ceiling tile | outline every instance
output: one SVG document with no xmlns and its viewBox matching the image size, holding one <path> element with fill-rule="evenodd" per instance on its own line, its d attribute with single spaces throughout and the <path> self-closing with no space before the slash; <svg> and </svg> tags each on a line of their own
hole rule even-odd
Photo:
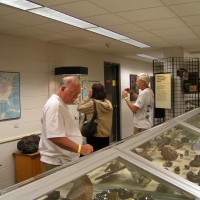
<svg viewBox="0 0 200 200">
<path fill-rule="evenodd" d="M 188 51 L 200 51 L 200 0 L 113 0 L 32 0 L 33 2 L 64 12 L 102 27 L 134 39 L 151 46 L 150 48 L 138 48 L 125 43 L 120 42 L 113 39 L 65 24 L 14 8 L 0 4 L 0 33 L 21 36 L 18 40 L 23 40 L 23 37 L 36 39 L 51 43 L 57 43 L 67 45 L 67 46 L 80 48 L 92 51 L 96 51 L 121 56 L 128 56 L 139 60 L 135 53 L 145 53 L 157 57 L 156 55 L 163 56 L 163 48 L 178 46 L 184 48 L 184 54 L 186 55 Z"/>
<path fill-rule="evenodd" d="M 184 41 L 188 40 L 188 41 L 196 39 L 198 39 L 198 37 L 194 34 L 182 34 L 180 35 L 176 34 L 178 35 L 174 35 L 168 36 L 170 35 L 166 36 L 163 36 L 161 37 L 167 41 L 171 42 L 175 42 L 180 41 L 184 43 Z"/>
<path fill-rule="evenodd" d="M 166 36 L 186 34 L 193 34 L 193 32 L 191 31 L 192 30 L 186 27 L 179 27 L 177 28 L 171 28 L 165 29 L 151 30 L 151 32 L 158 36 L 163 37 L 161 36 Z"/>
<path fill-rule="evenodd" d="M 1 19 L 20 24 L 27 25 L 27 26 L 45 23 L 51 22 L 53 21 L 49 19 L 44 17 L 40 16 L 30 13 L 23 11 L 19 11 L 21 12 L 17 12 L 17 13 L 4 16 L 1 16 Z"/>
<path fill-rule="evenodd" d="M 187 23 L 187 25 L 191 26 L 194 25 L 200 25 L 200 15 L 198 15 L 194 16 L 182 17 L 183 21 Z"/>
<path fill-rule="evenodd" d="M 6 6 L 2 4 L 1 3 L 0 10 L 0 16 L 8 15 L 12 14 L 17 13 L 17 10 L 14 8 L 7 6 Z"/>
<path fill-rule="evenodd" d="M 160 19 L 173 18 L 177 16 L 167 8 L 165 7 L 158 7 L 156 8 L 151 8 L 138 10 L 123 12 L 118 13 L 118 15 L 124 18 L 133 22 L 140 22 L 153 20 Z"/>
<path fill-rule="evenodd" d="M 143 29 L 137 25 L 136 25 L 132 23 L 124 23 L 126 24 L 122 24 L 111 26 L 106 26 L 104 27 L 112 31 L 123 34 L 127 35 L 125 34 L 130 32 L 137 31 L 142 31 Z"/>
<path fill-rule="evenodd" d="M 185 4 L 175 5 L 170 6 L 170 9 L 179 16 L 185 16 L 196 15 L 200 14 L 200 2 L 195 2 L 193 3 L 189 3 Z"/>
<path fill-rule="evenodd" d="M 164 5 L 160 2 L 162 1 L 154 0 L 148 0 L 148 4 L 146 0 L 90 0 L 90 2 L 95 3 L 97 5 L 101 6 L 103 8 L 108 10 L 112 12 L 118 12 L 125 11 L 136 10 L 146 8 L 148 8 L 162 6 Z"/>
<path fill-rule="evenodd" d="M 22 27 L 24 28 L 11 29 L 3 30 L 2 32 L 4 33 L 13 34 L 13 33 L 18 36 L 33 37 L 36 35 L 45 34 L 46 34 L 46 31 L 38 30 L 40 29 L 35 30 L 35 28 L 31 27 Z"/>
<path fill-rule="evenodd" d="M 106 15 L 101 15 L 90 17 L 85 17 L 85 19 L 91 23 L 95 24 L 102 27 L 112 25 L 116 25 L 120 24 L 129 23 L 126 20 L 116 15 L 112 14 L 104 14 Z"/>
<path fill-rule="evenodd" d="M 162 39 L 158 37 L 154 36 L 155 37 L 151 37 L 143 38 L 143 42 L 149 45 L 154 48 L 163 47 L 167 47 L 172 46 L 172 43 L 169 42 Z"/>
<path fill-rule="evenodd" d="M 0 30 L 3 30 L 12 29 L 24 27 L 25 26 L 17 23 L 11 22 L 9 22 L 5 20 L 1 19 L 0 24 Z"/>
<path fill-rule="evenodd" d="M 39 28 L 39 29 L 48 31 L 57 33 L 58 32 L 62 32 L 70 30 L 76 30 L 77 28 L 73 26 L 65 24 L 60 22 L 54 21 L 54 22 L 42 24 L 36 25 L 34 25 L 35 28 Z"/>
<path fill-rule="evenodd" d="M 160 0 L 166 5 L 180 4 L 183 4 L 193 2 L 198 2 L 199 1 L 200 3 L 200 0 Z"/>
<path fill-rule="evenodd" d="M 143 40 L 143 38 L 151 37 L 155 37 L 155 35 L 148 31 L 134 31 L 136 32 L 132 32 L 126 33 L 127 36 L 133 38 L 137 40 Z"/>
<path fill-rule="evenodd" d="M 81 0 L 83 1 L 79 1 L 72 3 L 64 4 L 62 5 L 54 6 L 51 8 L 61 12 L 65 13 L 69 15 L 75 16 L 79 18 L 89 16 L 93 16 L 100 15 L 108 13 L 108 11 L 87 1 L 85 1 Z"/>
<path fill-rule="evenodd" d="M 48 33 L 50 32 L 43 34 L 36 35 L 33 37 L 43 41 L 49 42 L 53 42 L 58 40 L 62 40 L 61 41 L 65 39 L 66 37 L 64 35 L 57 33 Z"/>
<path fill-rule="evenodd" d="M 59 5 L 69 3 L 79 1 L 77 0 L 32 0 L 30 1 L 34 2 L 38 4 L 45 5 L 43 6 L 49 7 L 55 5 Z"/>
<path fill-rule="evenodd" d="M 179 27 L 184 27 L 185 25 L 180 19 L 176 18 L 173 18 L 169 19 L 156 20 L 141 22 L 137 22 L 136 24 L 146 30 L 150 30 L 163 29 Z"/>
</svg>

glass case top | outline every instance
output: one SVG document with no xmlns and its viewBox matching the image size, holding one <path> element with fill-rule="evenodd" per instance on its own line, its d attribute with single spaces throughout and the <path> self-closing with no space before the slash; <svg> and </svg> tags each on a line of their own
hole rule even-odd
<svg viewBox="0 0 200 200">
<path fill-rule="evenodd" d="M 150 161 L 158 166 L 160 166 L 165 169 L 178 175 L 200 186 L 200 133 L 199 133 L 184 126 L 180 125 L 176 125 L 168 130 L 161 133 L 150 140 L 146 142 L 131 150 L 133 152 Z"/>
<path fill-rule="evenodd" d="M 184 121 L 185 122 L 195 127 L 200 129 L 200 113 L 197 114 L 191 117 Z"/>
<path fill-rule="evenodd" d="M 164 180 L 161 180 L 154 175 L 141 169 L 124 159 L 120 158 L 116 158 L 106 163 L 86 174 L 73 181 L 62 186 L 53 191 L 49 192 L 36 200 L 47 200 L 51 199 L 68 200 L 190 200 L 188 199 L 198 200 L 194 196 L 171 184 Z"/>
</svg>

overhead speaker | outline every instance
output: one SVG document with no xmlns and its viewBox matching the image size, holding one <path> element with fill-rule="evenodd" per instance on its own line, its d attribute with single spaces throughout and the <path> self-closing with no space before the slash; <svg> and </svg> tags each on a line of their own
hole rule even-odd
<svg viewBox="0 0 200 200">
<path fill-rule="evenodd" d="M 71 74 L 79 74 L 84 75 L 82 74 L 87 75 L 88 75 L 88 69 L 87 67 L 77 66 L 73 66 L 67 67 L 69 66 L 62 66 L 64 67 L 59 67 L 55 68 L 55 75 Z"/>
</svg>

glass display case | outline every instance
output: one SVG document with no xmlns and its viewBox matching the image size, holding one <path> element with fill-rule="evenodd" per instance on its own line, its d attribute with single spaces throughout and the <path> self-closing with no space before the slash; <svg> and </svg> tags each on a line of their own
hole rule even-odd
<svg viewBox="0 0 200 200">
<path fill-rule="evenodd" d="M 133 199 L 142 200 L 172 200 L 179 199 L 183 200 L 196 199 L 198 198 L 180 189 L 164 180 L 160 180 L 157 176 L 138 167 L 129 161 L 125 159 L 119 157 L 100 166 L 86 174 L 71 182 L 63 185 L 55 190 L 48 193 L 37 199 L 37 200 L 52 199 L 64 199 L 68 200 L 73 199 L 84 199 L 91 200 L 89 199 L 100 200 L 111 200 L 115 199 L 120 200 L 135 200 Z"/>
<path fill-rule="evenodd" d="M 156 127 L 136 135 L 134 135 L 108 147 L 92 154 L 88 156 L 83 157 L 77 161 L 67 166 L 59 167 L 44 173 L 26 181 L 1 191 L 0 200 L 64 200 L 157 200 L 200 200 L 200 183 L 199 178 L 200 174 L 199 169 L 200 150 L 198 145 L 200 137 L 200 133 L 197 128 L 190 128 L 193 126 L 185 121 L 191 117 L 197 115 L 197 110 L 185 117 L 176 118 Z"/>
<path fill-rule="evenodd" d="M 200 132 L 200 108 L 198 108 L 185 114 L 181 116 L 177 117 L 178 122 L 179 122 L 183 124 L 187 124 L 187 126 L 188 126 L 192 129 L 196 129 L 194 128 L 198 129 L 196 130 Z"/>
<path fill-rule="evenodd" d="M 185 118 L 179 117 L 151 130 L 144 132 L 136 138 L 138 139 L 133 138 L 121 145 L 120 148 L 125 148 L 145 159 L 158 166 L 191 182 L 197 185 L 200 185 L 200 130 L 192 126 L 192 123 L 196 125 L 200 115 L 197 108 L 197 110 L 193 112 L 195 115 L 191 117 L 191 113 Z M 183 122 L 180 120 L 182 118 Z"/>
</svg>

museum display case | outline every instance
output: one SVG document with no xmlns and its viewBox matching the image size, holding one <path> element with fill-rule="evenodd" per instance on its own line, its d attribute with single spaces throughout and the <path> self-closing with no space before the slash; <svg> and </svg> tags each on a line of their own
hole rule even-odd
<svg viewBox="0 0 200 200">
<path fill-rule="evenodd" d="M 137 135 L 132 136 L 88 156 L 83 157 L 77 161 L 67 166 L 62 166 L 15 185 L 2 191 L 1 192 L 0 200 L 25 200 L 29 199 L 40 200 L 48 200 L 52 199 L 65 200 L 154 200 L 200 200 L 199 171 L 198 163 L 200 155 L 198 143 L 200 138 L 200 133 L 197 128 L 191 128 L 192 125 L 184 121 L 197 114 L 197 110 L 194 111 L 186 114 L 188 116 L 173 119 L 165 123 Z"/>
<path fill-rule="evenodd" d="M 175 174 L 197 185 L 200 185 L 200 131 L 196 126 L 199 122 L 199 109 L 198 109 L 186 114 L 186 116 L 181 116 L 162 125 L 154 128 L 148 131 L 143 132 L 141 135 L 137 136 L 137 143 L 134 138 L 133 138 L 121 145 L 120 144 L 120 148 L 126 149 L 138 155 L 156 165 L 161 167 L 166 170 Z"/>
<path fill-rule="evenodd" d="M 0 196 L 0 199 L 19 200 L 28 199 L 47 200 L 51 199 L 66 200 L 79 200 L 83 199 L 92 200 L 114 199 L 141 200 L 145 199 L 152 200 L 177 200 L 200 200 L 200 192 L 199 188 L 189 183 L 186 183 L 178 178 L 169 176 L 163 169 L 159 169 L 157 166 L 153 167 L 140 157 L 131 153 L 127 153 L 126 150 L 116 148 L 114 145 L 113 147 L 100 152 L 95 153 L 91 156 L 71 165 L 61 169 L 52 171 L 49 175 L 39 179 L 36 179 L 30 183 L 20 187 L 14 186 L 17 187 L 13 190 Z"/>
<path fill-rule="evenodd" d="M 198 131 L 200 131 L 200 109 L 198 109 L 200 108 L 196 109 L 185 114 L 177 118 L 178 121 L 179 119 L 180 123 L 186 123 L 186 124 L 191 126 L 189 127 L 193 129 L 196 128 L 197 128 Z"/>
</svg>

